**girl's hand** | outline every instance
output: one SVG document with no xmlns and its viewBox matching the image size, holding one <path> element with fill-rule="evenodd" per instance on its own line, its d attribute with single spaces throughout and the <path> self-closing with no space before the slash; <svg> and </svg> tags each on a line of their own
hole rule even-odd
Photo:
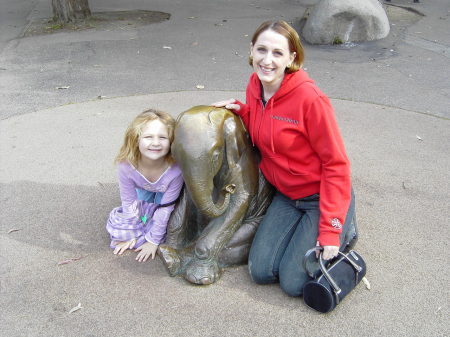
<svg viewBox="0 0 450 337">
<path fill-rule="evenodd" d="M 221 101 L 211 104 L 212 106 L 220 108 L 221 107 L 231 110 L 239 111 L 240 110 L 240 106 L 237 104 L 235 104 L 236 100 L 234 99 L 230 99 L 222 101 Z"/>
<path fill-rule="evenodd" d="M 146 242 L 141 246 L 134 251 L 139 252 L 136 258 L 137 262 L 145 262 L 151 256 L 152 260 L 155 257 L 158 246 L 150 242 Z"/>
<path fill-rule="evenodd" d="M 116 255 L 121 255 L 128 249 L 132 249 L 134 246 L 136 242 L 136 239 L 133 239 L 129 241 L 123 241 L 117 242 L 116 246 L 113 253 Z"/>
</svg>

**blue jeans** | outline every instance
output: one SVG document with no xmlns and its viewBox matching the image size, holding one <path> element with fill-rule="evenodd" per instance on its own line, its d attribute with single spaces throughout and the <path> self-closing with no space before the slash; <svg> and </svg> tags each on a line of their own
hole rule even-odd
<svg viewBox="0 0 450 337">
<path fill-rule="evenodd" d="M 253 281 L 259 284 L 266 284 L 279 282 L 282 289 L 290 296 L 298 296 L 302 295 L 304 285 L 310 278 L 302 266 L 303 258 L 308 249 L 315 247 L 318 235 L 318 225 L 320 216 L 319 203 L 319 195 L 317 194 L 296 200 L 292 200 L 277 192 L 262 221 L 258 228 L 250 250 L 248 264 L 250 275 Z M 352 189 L 351 201 L 340 238 L 341 245 L 340 250 L 344 249 L 357 234 L 356 230 L 354 193 Z"/>
</svg>

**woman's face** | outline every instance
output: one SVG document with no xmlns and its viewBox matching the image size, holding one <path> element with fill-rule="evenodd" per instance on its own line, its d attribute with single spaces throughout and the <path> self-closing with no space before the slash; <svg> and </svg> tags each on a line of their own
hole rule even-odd
<svg viewBox="0 0 450 337">
<path fill-rule="evenodd" d="M 253 68 L 263 85 L 263 86 L 270 87 L 274 86 L 277 90 L 284 77 L 286 67 L 294 61 L 295 57 L 295 52 L 290 52 L 287 38 L 280 34 L 270 29 L 261 33 L 258 37 L 254 45 L 251 45 L 251 49 L 250 53 L 253 58 Z"/>
</svg>

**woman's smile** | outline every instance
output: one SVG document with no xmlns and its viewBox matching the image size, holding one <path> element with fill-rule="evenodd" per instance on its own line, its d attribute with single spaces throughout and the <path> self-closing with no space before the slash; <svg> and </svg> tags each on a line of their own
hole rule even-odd
<svg viewBox="0 0 450 337">
<path fill-rule="evenodd" d="M 279 87 L 284 77 L 285 70 L 293 61 L 295 57 L 295 52 L 290 52 L 288 41 L 283 35 L 271 30 L 267 30 L 259 35 L 254 45 L 251 46 L 251 55 L 253 59 L 253 67 L 264 87 L 266 92 L 267 91 L 275 92 Z"/>
</svg>

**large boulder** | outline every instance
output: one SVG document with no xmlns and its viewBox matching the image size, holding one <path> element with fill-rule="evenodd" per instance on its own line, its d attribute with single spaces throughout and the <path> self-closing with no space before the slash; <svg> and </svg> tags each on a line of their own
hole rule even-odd
<svg viewBox="0 0 450 337">
<path fill-rule="evenodd" d="M 385 11 L 381 3 L 377 0 L 321 0 L 311 10 L 302 31 L 302 34 L 305 40 L 313 44 L 327 44 L 351 42 L 366 41 L 381 39 L 388 35 L 390 28 L 389 22 Z"/>
</svg>

